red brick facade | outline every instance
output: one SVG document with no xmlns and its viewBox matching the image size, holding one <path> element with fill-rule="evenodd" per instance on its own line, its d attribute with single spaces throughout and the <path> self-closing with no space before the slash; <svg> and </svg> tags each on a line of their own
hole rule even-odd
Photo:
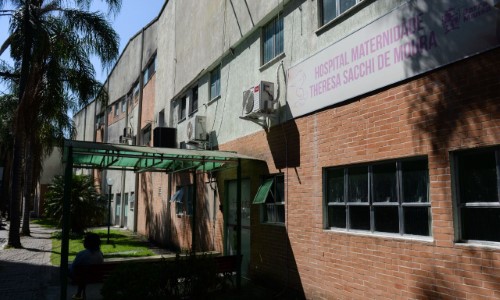
<svg viewBox="0 0 500 300">
<path fill-rule="evenodd" d="M 268 132 L 261 132 L 225 144 L 221 148 L 266 159 L 269 173 L 284 172 L 286 188 L 286 227 L 260 224 L 258 206 L 252 207 L 252 242 L 251 269 L 256 279 L 270 279 L 301 288 L 308 299 L 500 299 L 500 249 L 492 247 L 455 242 L 455 237 L 449 152 L 453 151 L 500 144 L 500 50 L 495 50 L 451 65 L 411 80 L 388 87 L 370 94 L 274 127 Z M 357 163 L 403 158 L 414 156 L 428 156 L 432 226 L 432 240 L 420 240 L 371 234 L 341 232 L 324 229 L 323 212 L 323 168 Z M 255 194 L 259 179 L 257 173 L 252 179 L 252 193 Z"/>
</svg>

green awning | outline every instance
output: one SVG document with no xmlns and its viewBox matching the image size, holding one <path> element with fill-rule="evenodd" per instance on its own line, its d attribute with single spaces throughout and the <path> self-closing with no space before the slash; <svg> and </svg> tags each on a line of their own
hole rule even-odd
<svg viewBox="0 0 500 300">
<path fill-rule="evenodd" d="M 67 162 L 67 148 L 72 147 L 73 167 L 78 168 L 128 170 L 140 173 L 145 172 L 163 172 L 172 173 L 193 170 L 209 172 L 218 170 L 229 167 L 234 167 L 237 163 L 238 159 L 259 160 L 251 157 L 233 152 L 205 150 L 194 150 L 170 148 L 157 148 L 119 144 L 96 143 L 70 140 L 65 140 L 65 153 L 63 157 L 63 162 Z"/>
<path fill-rule="evenodd" d="M 271 179 L 267 179 L 259 188 L 253 201 L 253 204 L 264 204 L 270 191 L 272 185 L 274 181 L 274 180 L 272 177 Z"/>
</svg>

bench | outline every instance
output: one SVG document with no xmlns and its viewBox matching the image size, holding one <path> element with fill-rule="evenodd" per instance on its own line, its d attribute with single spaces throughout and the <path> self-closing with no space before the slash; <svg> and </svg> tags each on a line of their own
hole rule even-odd
<svg viewBox="0 0 500 300">
<path fill-rule="evenodd" d="M 132 261 L 125 261 L 106 261 L 101 264 L 77 266 L 74 271 L 72 279 L 75 284 L 84 286 L 88 284 L 101 283 L 105 281 L 119 266 Z M 225 289 L 227 285 L 227 282 L 230 282 L 232 287 L 234 287 L 233 276 L 237 271 L 242 260 L 242 256 L 232 255 L 227 256 L 214 256 L 213 258 L 216 272 L 220 275 L 222 280 L 218 284 L 217 288 Z M 151 260 L 147 261 L 136 261 L 133 263 L 147 264 L 158 263 L 158 260 Z"/>
<path fill-rule="evenodd" d="M 101 283 L 105 281 L 110 275 L 122 262 L 105 262 L 101 264 L 76 266 L 74 272 L 73 278 L 72 278 L 75 283 L 89 284 L 94 283 Z"/>
<path fill-rule="evenodd" d="M 228 256 L 217 256 L 213 258 L 215 263 L 216 273 L 222 275 L 223 280 L 221 283 L 222 288 L 225 288 L 226 284 L 226 281 L 230 281 L 232 286 L 234 287 L 234 283 L 232 279 L 235 272 L 237 272 L 238 268 L 241 264 L 242 260 L 242 255 L 230 255 Z"/>
</svg>

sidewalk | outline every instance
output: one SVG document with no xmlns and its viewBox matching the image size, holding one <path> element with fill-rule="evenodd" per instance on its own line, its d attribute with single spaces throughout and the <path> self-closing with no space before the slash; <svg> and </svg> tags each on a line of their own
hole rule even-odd
<svg viewBox="0 0 500 300">
<path fill-rule="evenodd" d="M 31 222 L 30 227 L 31 237 L 21 237 L 22 249 L 4 249 L 8 239 L 8 224 L 0 230 L 0 299 L 5 300 L 60 300 L 60 290 L 59 267 L 50 265 L 50 257 L 52 249 L 50 235 L 55 230 L 42 227 Z M 242 300 L 265 299 L 281 300 L 288 299 L 303 299 L 294 293 L 282 293 L 264 288 L 253 284 L 249 281 L 243 280 L 241 292 L 234 291 L 219 295 L 215 299 L 230 300 L 238 299 Z M 101 300 L 100 290 L 103 284 L 92 284 L 87 286 L 87 300 Z M 76 290 L 76 286 L 68 285 L 67 294 L 69 300 Z M 168 256 L 163 249 L 152 247 L 154 252 L 163 256 Z M 158 257 L 149 257 L 144 259 L 154 259 Z"/>
<path fill-rule="evenodd" d="M 58 295 L 49 295 L 48 290 L 52 287 L 58 285 L 59 272 L 59 268 L 50 265 L 50 256 L 52 247 L 50 237 L 53 230 L 44 228 L 32 223 L 30 225 L 31 237 L 21 237 L 21 242 L 24 249 L 4 249 L 8 239 L 8 224 L 0 230 L 0 291 L 1 299 L 6 300 L 37 300 L 44 299 L 51 300 L 58 299 Z"/>
</svg>

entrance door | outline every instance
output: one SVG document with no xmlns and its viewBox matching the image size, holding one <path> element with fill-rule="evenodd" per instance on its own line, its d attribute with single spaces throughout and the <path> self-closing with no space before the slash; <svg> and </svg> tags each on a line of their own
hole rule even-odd
<svg viewBox="0 0 500 300">
<path fill-rule="evenodd" d="M 226 210 L 227 216 L 226 220 L 225 251 L 226 255 L 237 255 L 237 225 L 237 180 L 226 181 Z M 250 198 L 250 179 L 245 179 L 241 181 L 241 195 L 242 209 L 241 216 L 242 214 L 241 222 L 242 226 L 241 235 L 241 249 L 243 257 L 242 264 L 242 276 L 245 276 L 248 272 L 250 257 L 250 207 L 251 203 Z"/>
</svg>

